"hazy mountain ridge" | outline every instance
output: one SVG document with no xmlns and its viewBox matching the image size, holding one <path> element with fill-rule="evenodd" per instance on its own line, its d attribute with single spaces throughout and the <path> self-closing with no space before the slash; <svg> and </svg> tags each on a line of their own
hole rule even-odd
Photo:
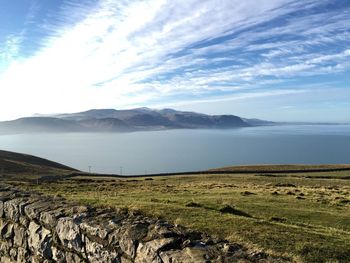
<svg viewBox="0 0 350 263">
<path fill-rule="evenodd" d="M 67 114 L 59 114 L 48 116 L 41 116 L 22 118 L 11 121 L 0 122 L 0 133 L 16 133 L 39 132 L 125 132 L 146 130 L 183 129 L 225 129 L 265 125 L 271 125 L 272 122 L 263 121 L 255 119 L 244 119 L 234 115 L 208 115 L 194 112 L 178 111 L 171 109 L 154 110 L 147 108 L 137 108 L 126 110 L 104 109 L 94 109 L 82 112 Z"/>
</svg>

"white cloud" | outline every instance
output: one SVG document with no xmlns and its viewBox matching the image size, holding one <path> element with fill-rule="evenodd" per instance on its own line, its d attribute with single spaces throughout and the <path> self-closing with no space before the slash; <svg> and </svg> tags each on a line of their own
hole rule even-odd
<svg viewBox="0 0 350 263">
<path fill-rule="evenodd" d="M 8 62 L 14 59 L 18 56 L 19 52 L 23 39 L 23 33 L 19 33 L 21 34 L 13 34 L 6 37 L 4 42 L 0 48 L 0 60 L 3 61 Z"/>
<path fill-rule="evenodd" d="M 342 70 L 347 68 L 345 60 L 349 55 L 349 50 L 322 54 L 308 50 L 316 44 L 329 42 L 332 34 L 335 30 L 344 30 L 339 34 L 338 41 L 350 41 L 344 25 L 350 20 L 345 13 L 328 20 L 325 13 L 291 19 L 280 25 L 267 27 L 263 24 L 293 11 L 308 9 L 321 3 L 311 0 L 304 1 L 284 0 L 248 0 L 244 1 L 232 0 L 171 0 L 120 1 L 106 0 L 93 5 L 85 5 L 72 1 L 67 1 L 53 23 L 40 26 L 51 34 L 42 42 L 43 48 L 33 56 L 23 60 L 15 60 L 16 49 L 20 44 L 20 40 L 8 46 L 14 49 L 6 54 L 11 54 L 10 65 L 0 75 L 0 89 L 2 102 L 0 106 L 0 119 L 11 118 L 38 112 L 45 113 L 77 111 L 90 108 L 117 107 L 124 107 L 143 104 L 155 99 L 185 93 L 196 95 L 217 91 L 234 91 L 237 98 L 245 98 L 244 92 L 240 95 L 238 91 L 252 88 L 252 83 L 263 85 L 264 77 L 287 77 L 306 74 L 317 74 L 331 70 Z M 196 48 L 192 45 L 230 35 L 234 35 L 223 42 Z M 265 40 L 285 34 L 301 35 L 307 38 L 278 41 Z M 261 54 L 261 61 L 248 61 L 239 51 Z M 237 64 L 217 67 L 212 63 L 222 63 L 226 61 L 237 62 Z M 333 69 L 328 65 L 322 65 L 328 61 L 337 61 Z M 224 53 L 210 58 L 205 56 L 212 53 Z M 158 80 L 163 74 L 170 74 L 166 79 Z M 184 52 L 182 56 L 173 56 L 178 52 Z M 316 23 L 319 27 L 311 27 Z M 214 96 L 207 100 L 218 98 Z M 284 61 L 277 60 L 285 57 Z"/>
</svg>

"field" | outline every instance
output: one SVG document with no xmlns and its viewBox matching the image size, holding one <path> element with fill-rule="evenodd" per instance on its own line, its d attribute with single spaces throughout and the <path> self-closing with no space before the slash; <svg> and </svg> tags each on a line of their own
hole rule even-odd
<svg viewBox="0 0 350 263">
<path fill-rule="evenodd" d="M 276 169 L 268 166 L 266 173 L 236 174 L 212 174 L 177 176 L 164 176 L 141 178 L 120 178 L 84 176 L 65 179 L 53 182 L 26 182 L 12 179 L 11 183 L 27 190 L 34 190 L 50 195 L 60 195 L 64 197 L 97 206 L 106 206 L 131 210 L 153 216 L 160 217 L 175 223 L 208 233 L 217 238 L 229 240 L 243 245 L 253 250 L 262 250 L 267 253 L 285 258 L 295 262 L 350 262 L 350 171 L 325 172 L 311 173 L 306 172 L 294 173 L 268 173 Z"/>
</svg>

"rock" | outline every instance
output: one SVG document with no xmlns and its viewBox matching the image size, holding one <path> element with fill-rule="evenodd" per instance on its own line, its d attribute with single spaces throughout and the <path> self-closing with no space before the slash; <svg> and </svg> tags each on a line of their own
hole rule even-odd
<svg viewBox="0 0 350 263">
<path fill-rule="evenodd" d="M 13 224 L 11 223 L 6 222 L 2 222 L 0 232 L 2 238 L 6 240 L 12 240 L 13 234 Z"/>
<path fill-rule="evenodd" d="M 24 208 L 25 215 L 31 220 L 37 220 L 40 216 L 40 214 L 41 212 L 50 210 L 50 202 L 46 200 L 40 200 L 42 201 L 35 202 L 28 205 Z"/>
<path fill-rule="evenodd" d="M 65 215 L 65 214 L 62 208 L 60 208 L 56 209 L 47 211 L 43 211 L 40 215 L 40 216 L 39 220 L 45 225 L 50 228 L 54 228 L 57 224 L 57 220 L 61 217 L 64 217 Z"/>
<path fill-rule="evenodd" d="M 30 222 L 28 218 L 24 216 L 21 216 L 19 219 L 19 224 L 25 227 L 26 228 L 28 228 Z"/>
<path fill-rule="evenodd" d="M 157 263 L 161 263 L 162 261 L 160 257 L 158 255 L 159 250 L 164 247 L 175 243 L 175 239 L 173 238 L 166 238 L 162 239 L 158 239 L 154 240 L 144 243 L 140 243 L 137 250 L 136 254 L 135 263 L 150 263 L 152 262 Z"/>
<path fill-rule="evenodd" d="M 105 227 L 107 226 L 102 226 L 98 223 L 95 221 L 91 221 L 87 222 L 83 222 L 80 226 L 80 228 L 88 234 L 88 235 L 96 237 L 100 239 L 104 240 L 108 237 L 107 236 L 111 230 L 107 228 Z"/>
<path fill-rule="evenodd" d="M 85 248 L 87 256 L 87 257 L 90 261 L 90 258 L 94 257 L 95 255 L 100 254 L 100 253 L 103 249 L 103 245 L 97 243 L 89 240 L 88 238 L 85 238 Z"/>
<path fill-rule="evenodd" d="M 127 258 L 123 257 L 121 257 L 121 263 L 133 263 L 135 262 Z"/>
<path fill-rule="evenodd" d="M 17 250 L 15 248 L 11 248 L 9 253 L 11 260 L 16 261 L 17 259 Z"/>
<path fill-rule="evenodd" d="M 211 262 L 209 261 L 208 260 L 208 256 L 206 253 L 207 251 L 202 249 L 194 248 L 186 248 L 182 250 L 171 250 L 165 251 L 160 253 L 160 256 L 163 262 L 164 263 L 202 263 Z M 219 261 L 217 262 L 221 262 L 223 261 Z"/>
<path fill-rule="evenodd" d="M 19 220 L 19 209 L 18 207 L 21 202 L 25 202 L 25 200 L 21 199 L 15 199 L 7 201 L 3 204 L 3 212 L 5 217 L 15 222 L 18 222 Z"/>
<path fill-rule="evenodd" d="M 65 262 L 79 263 L 83 263 L 85 261 L 79 257 L 79 256 L 75 254 L 70 252 L 66 252 L 65 257 L 66 261 Z M 101 261 L 100 263 L 102 263 Z"/>
<path fill-rule="evenodd" d="M 122 237 L 120 240 L 119 245 L 120 247 L 126 255 L 127 254 L 130 258 L 134 259 L 136 255 L 136 251 L 138 243 L 138 241 L 133 240 L 129 239 L 126 237 Z"/>
<path fill-rule="evenodd" d="M 4 256 L 0 256 L 0 262 L 3 263 L 17 263 L 15 261 L 11 260 L 11 258 Z"/>
<path fill-rule="evenodd" d="M 1 199 L 0 201 L 0 218 L 2 218 L 4 213 L 4 203 Z"/>
<path fill-rule="evenodd" d="M 184 251 L 182 250 L 168 250 L 170 251 L 165 251 L 160 253 L 160 256 L 163 262 L 164 263 L 192 263 L 190 262 L 196 263 L 194 262 L 193 262 L 191 257 Z"/>
<path fill-rule="evenodd" d="M 196 247 L 190 248 L 188 247 L 184 249 L 184 250 L 189 257 L 191 258 L 192 262 L 199 262 L 197 263 L 203 262 L 207 262 L 208 258 L 207 252 L 205 248 L 203 248 Z"/>
<path fill-rule="evenodd" d="M 28 247 L 33 254 L 41 257 L 45 259 L 51 259 L 52 257 L 52 252 L 51 248 L 52 244 L 52 236 L 50 231 L 33 222 L 32 221 L 29 225 L 27 232 L 28 238 Z"/>
<path fill-rule="evenodd" d="M 78 225 L 73 219 L 68 217 L 63 217 L 65 218 L 60 218 L 57 223 L 56 230 L 58 237 L 62 244 L 64 246 L 70 249 L 73 249 L 78 252 L 83 252 L 82 240 L 82 236 Z"/>
<path fill-rule="evenodd" d="M 26 248 L 27 243 L 26 240 L 26 232 L 25 228 L 19 225 L 16 225 L 14 228 L 14 239 L 13 237 L 14 242 L 14 246 L 21 248 Z"/>
<path fill-rule="evenodd" d="M 59 248 L 53 247 L 52 248 L 52 258 L 55 262 L 60 263 L 64 263 L 68 262 L 66 260 L 65 253 L 58 249 Z"/>
<path fill-rule="evenodd" d="M 87 257 L 90 263 L 98 263 L 102 262 L 107 263 L 119 263 L 120 261 L 117 253 L 115 252 L 111 252 L 103 249 L 103 245 L 90 241 L 87 237 L 85 240 L 85 246 Z"/>
<path fill-rule="evenodd" d="M 18 247 L 17 250 L 17 262 L 27 262 L 27 256 L 28 254 L 26 249 L 21 247 Z"/>
<path fill-rule="evenodd" d="M 10 249 L 12 246 L 13 245 L 9 244 L 9 242 L 4 241 L 0 243 L 0 248 L 1 254 L 6 255 L 4 256 L 8 256 L 10 251 Z"/>
<path fill-rule="evenodd" d="M 182 235 L 177 232 L 179 231 L 174 231 L 173 226 L 169 224 L 162 222 L 158 222 L 155 224 L 153 224 L 149 226 L 149 232 L 147 238 L 149 240 L 157 239 L 161 238 L 178 237 Z"/>
<path fill-rule="evenodd" d="M 141 240 L 145 237 L 147 236 L 148 230 L 148 224 L 142 223 L 136 223 L 138 224 L 127 225 L 129 224 L 123 225 L 123 226 L 119 232 L 118 231 L 117 237 L 117 239 L 119 235 L 119 245 L 122 250 L 129 256 L 133 259 L 136 255 L 136 251 L 139 240 Z"/>
</svg>

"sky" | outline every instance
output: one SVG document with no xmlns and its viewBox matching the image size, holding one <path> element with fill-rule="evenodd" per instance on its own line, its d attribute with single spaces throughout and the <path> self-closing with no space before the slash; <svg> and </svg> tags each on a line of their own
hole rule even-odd
<svg viewBox="0 0 350 263">
<path fill-rule="evenodd" d="M 305 121 L 350 122 L 350 0 L 134 0 L 0 0 L 0 120 L 7 120 L 39 113 L 46 114 L 81 111 L 96 108 L 112 108 L 119 109 L 140 107 L 165 108 L 197 111 L 210 114 L 233 114 L 244 117 L 281 121 Z"/>
</svg>

